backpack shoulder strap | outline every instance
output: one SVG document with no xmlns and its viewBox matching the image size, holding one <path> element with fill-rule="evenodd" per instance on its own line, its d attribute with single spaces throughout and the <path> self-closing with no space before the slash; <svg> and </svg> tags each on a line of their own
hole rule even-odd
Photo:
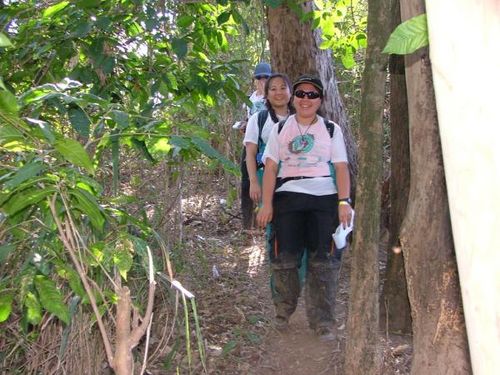
<svg viewBox="0 0 500 375">
<path fill-rule="evenodd" d="M 263 128 L 268 116 L 269 112 L 266 108 L 265 110 L 261 110 L 258 115 L 258 122 L 259 136 L 259 140 L 260 140 Z"/>
<path fill-rule="evenodd" d="M 333 138 L 333 136 L 335 128 L 335 123 L 333 121 L 325 119 L 325 124 L 328 131 L 330 135 L 330 138 Z"/>
<path fill-rule="evenodd" d="M 286 117 L 285 119 L 284 119 L 280 121 L 279 120 L 278 127 L 278 134 L 280 133 L 287 119 Z"/>
<path fill-rule="evenodd" d="M 265 110 L 261 110 L 258 114 L 258 149 L 259 151 L 262 147 L 264 143 L 262 140 L 261 135 L 262 137 L 262 131 L 268 116 L 269 112 L 266 108 Z"/>
</svg>

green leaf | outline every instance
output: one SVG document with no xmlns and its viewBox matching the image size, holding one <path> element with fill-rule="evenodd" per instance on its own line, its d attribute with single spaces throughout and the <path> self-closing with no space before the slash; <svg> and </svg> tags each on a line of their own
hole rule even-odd
<svg viewBox="0 0 500 375">
<path fill-rule="evenodd" d="M 121 111 L 117 110 L 113 110 L 110 114 L 111 118 L 116 122 L 119 127 L 123 129 L 128 127 L 129 125 L 129 117 L 128 113 Z"/>
<path fill-rule="evenodd" d="M 14 175 L 4 186 L 6 189 L 11 190 L 17 187 L 22 183 L 27 180 L 37 175 L 42 171 L 44 167 L 40 161 L 35 160 L 30 162 L 26 164 L 17 171 Z"/>
<path fill-rule="evenodd" d="M 195 19 L 193 16 L 187 15 L 183 15 L 177 18 L 177 25 L 180 27 L 187 27 L 192 24 Z"/>
<path fill-rule="evenodd" d="M 11 313 L 12 309 L 13 296 L 10 294 L 1 294 L 0 297 L 0 323 L 6 321 L 9 317 Z"/>
<path fill-rule="evenodd" d="M 173 38 L 171 44 L 172 44 L 172 48 L 174 52 L 179 58 L 180 59 L 184 58 L 186 55 L 188 50 L 187 46 L 187 42 L 183 39 L 175 38 Z"/>
<path fill-rule="evenodd" d="M 221 154 L 210 145 L 205 140 L 198 137 L 192 137 L 191 140 L 198 150 L 210 158 L 218 160 L 224 167 L 226 169 L 230 172 L 234 174 L 238 174 L 238 166 Z"/>
<path fill-rule="evenodd" d="M 4 33 L 0 32 L 0 47 L 8 47 L 13 46 L 9 39 Z"/>
<path fill-rule="evenodd" d="M 63 296 L 53 281 L 42 275 L 36 275 L 35 278 L 34 283 L 40 299 L 41 304 L 44 309 L 58 317 L 62 321 L 67 324 L 68 324 L 70 320 L 70 316 L 68 307 L 64 304 Z"/>
<path fill-rule="evenodd" d="M 121 276 L 126 280 L 128 271 L 131 269 L 133 263 L 133 259 L 132 255 L 126 246 L 118 246 L 116 251 L 113 256 L 113 262 L 117 267 Z"/>
<path fill-rule="evenodd" d="M 18 110 L 18 106 L 16 97 L 11 92 L 3 90 L 0 90 L 0 112 L 2 112 L 6 114 L 15 115 L 17 114 Z"/>
<path fill-rule="evenodd" d="M 69 1 L 63 1 L 61 2 L 56 4 L 45 9 L 42 16 L 44 17 L 42 18 L 48 18 L 65 8 L 69 3 Z"/>
<path fill-rule="evenodd" d="M 228 21 L 232 13 L 227 11 L 222 13 L 217 17 L 217 22 L 219 26 L 223 24 Z"/>
<path fill-rule="evenodd" d="M 21 142 L 25 139 L 24 138 L 22 134 L 19 130 L 12 126 L 5 123 L 4 124 L 0 124 L 0 145 L 3 146 L 11 142 Z"/>
<path fill-rule="evenodd" d="M 20 192 L 15 192 L 10 198 L 3 206 L 6 213 L 11 216 L 28 207 L 37 203 L 44 198 L 50 194 L 54 193 L 56 190 L 53 188 L 46 188 L 42 190 L 36 189 L 27 189 Z"/>
<path fill-rule="evenodd" d="M 429 43 L 428 39 L 427 20 L 426 14 L 422 14 L 406 21 L 399 25 L 390 36 L 386 46 L 382 52 L 385 53 L 399 54 L 401 55 L 410 54 L 423 47 L 427 46 Z"/>
<path fill-rule="evenodd" d="M 26 313 L 25 316 L 28 322 L 35 325 L 41 322 L 42 316 L 42 308 L 39 301 L 33 292 L 28 292 L 25 297 L 24 301 L 24 305 L 26 309 Z"/>
<path fill-rule="evenodd" d="M 0 246 L 0 263 L 3 264 L 12 251 L 15 250 L 16 246 L 12 244 L 7 244 Z"/>
<path fill-rule="evenodd" d="M 67 138 L 63 138 L 56 141 L 54 144 L 55 149 L 67 160 L 72 163 L 78 166 L 85 168 L 90 174 L 94 174 L 94 167 L 89 156 L 81 144 L 75 140 Z"/>
<path fill-rule="evenodd" d="M 79 7 L 84 8 L 89 8 L 98 7 L 101 1 L 102 0 L 77 0 L 76 3 Z"/>
<path fill-rule="evenodd" d="M 85 137 L 89 136 L 90 129 L 90 125 L 91 121 L 83 109 L 76 105 L 69 108 L 68 114 L 70 121 L 74 129 L 81 135 Z"/>
<path fill-rule="evenodd" d="M 94 197 L 87 191 L 78 188 L 69 190 L 70 195 L 74 196 L 77 202 L 72 205 L 84 214 L 87 215 L 91 222 L 94 227 L 102 231 L 105 221 L 105 219 L 100 207 Z"/>
</svg>

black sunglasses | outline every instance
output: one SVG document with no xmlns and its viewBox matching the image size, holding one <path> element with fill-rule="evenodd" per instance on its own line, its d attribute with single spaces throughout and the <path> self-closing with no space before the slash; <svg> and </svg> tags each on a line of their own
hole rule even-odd
<svg viewBox="0 0 500 375">
<path fill-rule="evenodd" d="M 270 77 L 266 75 L 265 75 L 256 75 L 254 78 L 257 80 L 266 79 Z"/>
<path fill-rule="evenodd" d="M 315 99 L 320 97 L 320 94 L 317 92 L 313 91 L 309 91 L 309 92 L 301 90 L 298 90 L 294 92 L 294 94 L 295 96 L 302 99 L 303 98 L 307 97 L 309 99 Z"/>
</svg>

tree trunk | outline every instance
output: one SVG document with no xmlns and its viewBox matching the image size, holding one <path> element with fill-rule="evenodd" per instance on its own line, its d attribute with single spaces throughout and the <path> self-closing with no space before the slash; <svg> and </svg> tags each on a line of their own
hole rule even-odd
<svg viewBox="0 0 500 375">
<path fill-rule="evenodd" d="M 500 2 L 496 0 L 484 0 L 479 3 L 473 0 L 426 1 L 427 9 L 430 50 L 442 148 L 456 255 L 460 280 L 473 371 L 475 375 L 498 374 L 500 367 L 500 336 L 499 332 L 500 312 L 499 298 L 500 282 L 500 181 L 498 170 L 500 163 L 500 146 L 498 132 L 500 117 L 498 101 L 498 88 L 500 84 L 500 50 L 497 45 L 500 34 Z"/>
<path fill-rule="evenodd" d="M 399 235 L 401 223 L 405 215 L 408 199 L 410 180 L 408 108 L 404 67 L 404 58 L 399 55 L 391 55 L 389 67 L 390 79 L 390 106 L 391 148 L 390 201 L 389 228 L 389 235 L 387 261 L 381 307 L 381 323 L 388 332 L 410 334 L 411 330 L 411 317 L 407 291 L 403 254 L 400 249 Z M 399 6 L 399 1 L 395 1 L 390 13 L 393 14 L 391 27 L 392 31 L 401 21 Z"/>
<path fill-rule="evenodd" d="M 383 176 L 383 119 L 386 84 L 388 56 L 381 53 L 391 31 L 386 9 L 390 9 L 392 0 L 373 0 L 368 2 L 368 41 L 362 85 L 362 99 L 359 138 L 360 150 L 359 177 L 357 191 L 358 202 L 356 207 L 357 215 L 351 267 L 351 286 L 347 327 L 348 333 L 346 346 L 345 375 L 380 374 L 381 356 L 378 348 L 379 336 L 379 281 L 378 258 L 380 234 L 381 191 Z"/>
<path fill-rule="evenodd" d="M 459 284 L 448 206 L 435 100 L 428 49 L 424 48 L 406 57 L 406 77 L 408 90 L 410 137 L 411 186 L 407 211 L 401 230 L 401 241 L 407 275 L 408 291 L 413 321 L 413 351 L 412 374 L 470 374 L 471 372 Z M 426 11 L 422 0 L 414 0 L 401 3 L 401 14 L 403 21 Z"/>
<path fill-rule="evenodd" d="M 286 73 L 292 81 L 298 78 L 301 74 L 312 73 L 317 74 L 321 79 L 324 85 L 325 93 L 322 109 L 326 117 L 336 122 L 342 129 L 346 143 L 352 179 L 352 189 L 355 185 L 354 178 L 357 174 L 357 158 L 356 145 L 348 121 L 346 111 L 339 92 L 334 69 L 334 64 L 330 50 L 321 50 L 319 46 L 321 42 L 321 30 L 317 29 L 312 31 L 310 22 L 301 22 L 296 12 L 286 5 L 282 5 L 276 8 L 267 8 L 268 36 L 271 54 L 271 63 L 274 71 Z M 311 11 L 313 7 L 313 1 L 304 1 L 301 6 L 304 12 Z"/>
</svg>

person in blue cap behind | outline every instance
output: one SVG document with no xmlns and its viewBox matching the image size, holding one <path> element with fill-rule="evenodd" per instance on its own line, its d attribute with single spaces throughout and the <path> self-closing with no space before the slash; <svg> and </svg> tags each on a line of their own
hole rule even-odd
<svg viewBox="0 0 500 375">
<path fill-rule="evenodd" d="M 255 113 L 266 108 L 264 93 L 265 85 L 272 72 L 271 66 L 265 62 L 260 62 L 255 66 L 253 77 L 253 84 L 255 89 L 249 97 L 249 99 L 252 103 L 251 107 L 245 105 L 247 118 L 243 121 L 242 120 L 237 128 L 244 134 L 246 129 L 246 125 L 249 118 Z M 254 204 L 250 196 L 250 182 L 246 164 L 246 151 L 243 147 L 240 167 L 242 176 L 241 181 L 241 197 L 240 195 L 242 218 L 242 225 L 244 230 L 252 229 L 254 214 Z"/>
</svg>

